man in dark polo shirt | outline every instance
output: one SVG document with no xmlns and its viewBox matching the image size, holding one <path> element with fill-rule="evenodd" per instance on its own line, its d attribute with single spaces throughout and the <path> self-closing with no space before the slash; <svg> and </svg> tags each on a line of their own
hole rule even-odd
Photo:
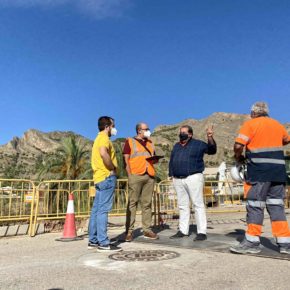
<svg viewBox="0 0 290 290">
<path fill-rule="evenodd" d="M 207 133 L 208 143 L 193 138 L 193 132 L 192 127 L 185 125 L 180 128 L 180 135 L 179 133 L 180 142 L 176 143 L 173 148 L 170 159 L 169 168 L 169 177 L 173 177 L 173 182 L 177 195 L 180 216 L 179 223 L 179 231 L 170 238 L 172 239 L 181 238 L 188 235 L 189 230 L 190 212 L 190 199 L 195 208 L 195 218 L 197 226 L 197 235 L 194 240 L 199 241 L 206 240 L 207 238 L 206 234 L 207 226 L 205 207 L 203 199 L 203 195 L 204 179 L 203 175 L 204 167 L 204 163 L 203 158 L 204 154 L 214 155 L 217 150 L 216 144 L 213 138 L 213 129 L 211 125 L 206 131 Z"/>
</svg>

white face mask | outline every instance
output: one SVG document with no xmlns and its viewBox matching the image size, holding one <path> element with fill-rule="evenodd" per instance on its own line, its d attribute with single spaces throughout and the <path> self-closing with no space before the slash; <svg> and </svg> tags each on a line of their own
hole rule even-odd
<svg viewBox="0 0 290 290">
<path fill-rule="evenodd" d="M 110 134 L 111 132 L 111 136 L 116 136 L 117 134 L 117 129 L 114 127 L 112 128 Z"/>
<path fill-rule="evenodd" d="M 151 135 L 151 133 L 149 129 L 148 131 L 146 131 L 144 132 L 144 136 L 145 138 L 149 138 Z"/>
</svg>

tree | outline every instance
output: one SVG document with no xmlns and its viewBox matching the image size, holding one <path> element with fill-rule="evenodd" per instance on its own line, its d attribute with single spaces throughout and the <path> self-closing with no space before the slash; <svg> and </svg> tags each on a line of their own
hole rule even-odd
<svg viewBox="0 0 290 290">
<path fill-rule="evenodd" d="M 86 144 L 83 143 L 74 136 L 71 136 L 63 139 L 59 148 L 53 153 L 46 156 L 39 167 L 39 178 L 43 179 L 43 177 L 48 178 L 65 179 L 69 180 L 84 179 L 91 179 L 92 175 L 92 172 L 89 161 L 89 156 L 90 152 L 86 148 Z"/>
<path fill-rule="evenodd" d="M 121 141 L 122 141 L 120 138 L 119 140 L 114 142 L 113 145 L 115 150 L 118 166 L 117 174 L 119 178 L 127 178 L 127 173 L 125 169 L 125 162 L 123 157 L 122 148 L 123 150 L 123 145 Z"/>
</svg>

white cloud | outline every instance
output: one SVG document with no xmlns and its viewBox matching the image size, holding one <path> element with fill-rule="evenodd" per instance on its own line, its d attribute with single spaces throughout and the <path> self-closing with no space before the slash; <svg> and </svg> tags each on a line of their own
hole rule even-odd
<svg viewBox="0 0 290 290">
<path fill-rule="evenodd" d="M 128 8 L 130 3 L 133 0 L 0 0 L 0 7 L 28 8 L 35 7 L 52 7 L 64 5 L 71 6 L 75 7 L 79 11 L 83 13 L 89 14 L 97 18 L 116 17 L 121 16 L 124 11 Z"/>
<path fill-rule="evenodd" d="M 129 1 L 127 0 L 75 0 L 76 4 L 78 8 L 82 11 L 86 13 L 91 13 L 99 18 L 113 17 L 117 16 L 121 16 L 124 11 L 128 6 Z"/>
</svg>

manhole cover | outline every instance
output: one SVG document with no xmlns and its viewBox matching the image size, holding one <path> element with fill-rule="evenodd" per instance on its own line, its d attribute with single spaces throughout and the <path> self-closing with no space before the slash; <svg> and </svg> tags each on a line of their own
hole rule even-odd
<svg viewBox="0 0 290 290">
<path fill-rule="evenodd" d="M 124 251 L 113 254 L 109 256 L 109 258 L 114 260 L 121 261 L 158 261 L 172 259 L 180 256 L 177 252 L 161 250 L 148 250 L 146 251 L 143 250 L 139 251 Z"/>
</svg>

